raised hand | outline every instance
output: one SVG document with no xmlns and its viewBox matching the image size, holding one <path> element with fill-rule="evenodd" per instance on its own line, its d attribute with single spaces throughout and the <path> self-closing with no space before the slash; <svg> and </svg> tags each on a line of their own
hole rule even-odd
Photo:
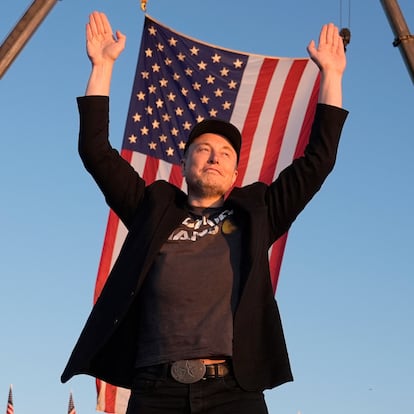
<svg viewBox="0 0 414 414">
<path fill-rule="evenodd" d="M 86 36 L 87 54 L 93 65 L 99 65 L 109 61 L 114 62 L 125 48 L 126 37 L 119 31 L 116 32 L 116 38 L 114 37 L 111 26 L 105 14 L 96 11 L 90 14 L 88 23 L 86 26 Z"/>
<path fill-rule="evenodd" d="M 339 34 L 338 28 L 334 24 L 330 23 L 323 26 L 320 33 L 318 46 L 316 48 L 314 40 L 310 42 L 307 48 L 309 54 L 311 58 L 317 65 L 321 71 L 332 70 L 340 73 L 344 72 L 346 65 L 346 59 L 344 46 L 342 37 Z"/>
<path fill-rule="evenodd" d="M 331 23 L 323 26 L 320 33 L 318 47 L 312 39 L 307 48 L 309 55 L 319 68 L 321 73 L 321 77 L 319 93 L 319 102 L 322 103 L 340 107 L 342 106 L 342 78 L 346 65 L 346 61 L 345 50 L 342 37 L 339 34 L 338 28 Z"/>
<path fill-rule="evenodd" d="M 88 23 L 86 26 L 86 37 L 87 53 L 92 65 L 92 70 L 88 82 L 85 95 L 96 95 L 109 96 L 113 67 L 116 60 L 125 48 L 126 38 L 120 31 L 116 31 L 116 37 L 114 37 L 111 26 L 105 14 L 96 11 L 90 14 Z"/>
</svg>

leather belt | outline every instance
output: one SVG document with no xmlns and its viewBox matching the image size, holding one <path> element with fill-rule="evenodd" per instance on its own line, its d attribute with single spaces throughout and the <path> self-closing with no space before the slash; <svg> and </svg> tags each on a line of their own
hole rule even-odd
<svg viewBox="0 0 414 414">
<path fill-rule="evenodd" d="M 224 377 L 230 373 L 230 370 L 228 362 L 224 362 L 209 364 L 204 364 L 202 359 L 192 359 L 190 360 L 182 360 L 173 362 L 170 367 L 171 376 L 178 382 L 188 384 L 194 383 L 202 379 L 219 378 Z"/>
<path fill-rule="evenodd" d="M 190 384 L 201 380 L 219 378 L 224 377 L 232 373 L 231 360 L 219 361 L 215 362 L 210 360 L 196 359 L 191 359 L 189 360 L 182 360 L 170 363 L 140 367 L 136 369 L 136 376 L 147 375 L 154 376 L 160 378 L 172 377 L 174 379 L 178 382 L 186 384 Z"/>
</svg>

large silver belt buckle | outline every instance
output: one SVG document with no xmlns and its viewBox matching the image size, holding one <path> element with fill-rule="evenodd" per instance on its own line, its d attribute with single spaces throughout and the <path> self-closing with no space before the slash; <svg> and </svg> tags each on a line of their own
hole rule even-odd
<svg viewBox="0 0 414 414">
<path fill-rule="evenodd" d="M 204 377 L 206 370 L 205 366 L 201 360 L 193 359 L 195 360 L 185 360 L 175 361 L 171 366 L 171 374 L 173 378 L 177 381 L 181 383 L 188 384 L 194 383 L 200 380 Z"/>
</svg>

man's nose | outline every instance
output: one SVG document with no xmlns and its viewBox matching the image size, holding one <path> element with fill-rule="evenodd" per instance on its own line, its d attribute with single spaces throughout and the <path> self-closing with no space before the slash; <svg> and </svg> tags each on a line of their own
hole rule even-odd
<svg viewBox="0 0 414 414">
<path fill-rule="evenodd" d="M 219 163 L 219 159 L 218 158 L 214 152 L 213 151 L 210 155 L 208 162 L 211 164 L 217 164 Z"/>
</svg>

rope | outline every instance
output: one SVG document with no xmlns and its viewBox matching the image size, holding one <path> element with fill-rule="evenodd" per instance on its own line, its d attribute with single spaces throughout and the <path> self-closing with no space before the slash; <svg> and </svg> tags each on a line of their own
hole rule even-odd
<svg viewBox="0 0 414 414">
<path fill-rule="evenodd" d="M 343 39 L 345 51 L 346 51 L 347 45 L 350 43 L 351 35 L 350 29 L 351 25 L 351 0 L 348 0 L 348 24 L 345 28 L 343 25 L 343 20 L 342 16 L 343 8 L 342 0 L 340 0 L 340 5 L 339 3 L 340 11 L 340 34 Z"/>
<path fill-rule="evenodd" d="M 343 25 L 343 9 L 344 11 L 343 1 L 341 0 L 338 2 L 340 3 L 339 5 L 340 11 L 339 9 L 340 15 L 340 26 L 342 29 Z M 348 22 L 346 26 L 346 27 L 350 28 L 351 26 L 351 0 L 348 0 L 348 14 L 347 18 Z"/>
</svg>

